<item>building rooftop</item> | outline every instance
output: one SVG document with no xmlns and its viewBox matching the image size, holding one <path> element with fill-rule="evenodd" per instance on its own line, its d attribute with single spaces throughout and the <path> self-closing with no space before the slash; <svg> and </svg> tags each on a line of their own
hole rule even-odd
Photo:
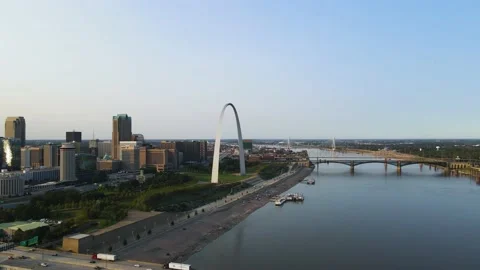
<svg viewBox="0 0 480 270">
<path fill-rule="evenodd" d="M 74 235 L 69 236 L 66 238 L 77 239 L 77 240 L 80 239 L 84 238 L 87 237 L 91 236 L 88 234 L 76 234 Z"/>
<path fill-rule="evenodd" d="M 133 210 L 131 210 L 130 212 L 129 210 L 127 217 L 121 221 L 111 226 L 104 228 L 93 233 L 91 234 L 94 236 L 100 235 L 110 231 L 112 231 L 125 226 L 128 225 L 132 224 L 147 218 L 161 214 L 161 212 L 145 212 Z"/>
</svg>

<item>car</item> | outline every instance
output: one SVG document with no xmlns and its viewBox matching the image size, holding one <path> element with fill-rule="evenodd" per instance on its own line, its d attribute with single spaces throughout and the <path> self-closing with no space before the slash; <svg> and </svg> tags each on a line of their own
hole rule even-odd
<svg viewBox="0 0 480 270">
<path fill-rule="evenodd" d="M 21 255 L 23 256 L 18 257 L 21 259 L 26 259 L 28 257 Z"/>
<path fill-rule="evenodd" d="M 43 267 L 48 267 L 48 264 L 46 263 L 41 263 L 40 265 Z"/>
<path fill-rule="evenodd" d="M 88 263 L 95 264 L 97 262 L 93 260 L 92 260 Z"/>
<path fill-rule="evenodd" d="M 134 267 L 140 267 L 140 264 L 135 264 Z"/>
<path fill-rule="evenodd" d="M 145 270 L 152 270 L 154 269 L 148 268 Z"/>
<path fill-rule="evenodd" d="M 95 266 L 94 268 L 95 270 L 99 270 L 103 268 L 99 266 Z"/>
<path fill-rule="evenodd" d="M 36 250 L 32 248 L 33 249 L 30 249 L 28 250 L 32 252 Z"/>
<path fill-rule="evenodd" d="M 59 256 L 57 255 L 59 254 L 55 253 L 50 256 Z"/>
<path fill-rule="evenodd" d="M 8 258 L 9 260 L 13 260 L 15 258 L 13 256 L 9 256 Z"/>
</svg>

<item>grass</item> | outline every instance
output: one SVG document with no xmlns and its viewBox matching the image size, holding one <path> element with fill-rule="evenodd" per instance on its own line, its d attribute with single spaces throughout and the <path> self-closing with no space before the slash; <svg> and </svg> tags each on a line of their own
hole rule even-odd
<svg viewBox="0 0 480 270">
<path fill-rule="evenodd" d="M 241 181 L 254 176 L 257 174 L 255 173 L 248 173 L 248 170 L 246 175 L 242 176 L 238 174 L 231 174 L 227 173 L 223 174 L 219 173 L 219 182 L 222 183 L 233 183 Z M 201 182 L 210 182 L 211 180 L 211 173 L 193 172 L 186 172 L 187 175 L 194 177 L 195 180 Z"/>
</svg>

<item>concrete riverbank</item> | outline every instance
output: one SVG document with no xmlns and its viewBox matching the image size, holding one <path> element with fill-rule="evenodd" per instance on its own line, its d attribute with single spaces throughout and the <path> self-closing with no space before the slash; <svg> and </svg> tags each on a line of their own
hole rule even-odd
<svg viewBox="0 0 480 270">
<path fill-rule="evenodd" d="M 242 196 L 223 206 L 218 207 L 213 211 L 190 218 L 181 223 L 181 225 L 159 234 L 156 234 L 149 238 L 142 241 L 138 246 L 134 246 L 120 251 L 122 259 L 142 261 L 156 263 L 166 263 L 172 261 L 185 261 L 190 256 L 195 253 L 243 220 L 256 210 L 262 207 L 269 202 L 271 196 L 278 195 L 289 189 L 301 181 L 311 173 L 312 169 L 308 168 L 302 168 L 293 174 L 287 175 L 283 178 L 277 181 L 271 182 L 257 189 Z"/>
</svg>

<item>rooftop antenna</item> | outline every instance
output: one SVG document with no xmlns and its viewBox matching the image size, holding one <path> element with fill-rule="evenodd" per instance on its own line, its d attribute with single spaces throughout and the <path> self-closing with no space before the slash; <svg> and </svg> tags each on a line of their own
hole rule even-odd
<svg viewBox="0 0 480 270">
<path fill-rule="evenodd" d="M 95 140 L 95 136 L 94 127 L 93 129 L 93 133 L 92 137 L 93 135 L 92 139 Z"/>
</svg>

